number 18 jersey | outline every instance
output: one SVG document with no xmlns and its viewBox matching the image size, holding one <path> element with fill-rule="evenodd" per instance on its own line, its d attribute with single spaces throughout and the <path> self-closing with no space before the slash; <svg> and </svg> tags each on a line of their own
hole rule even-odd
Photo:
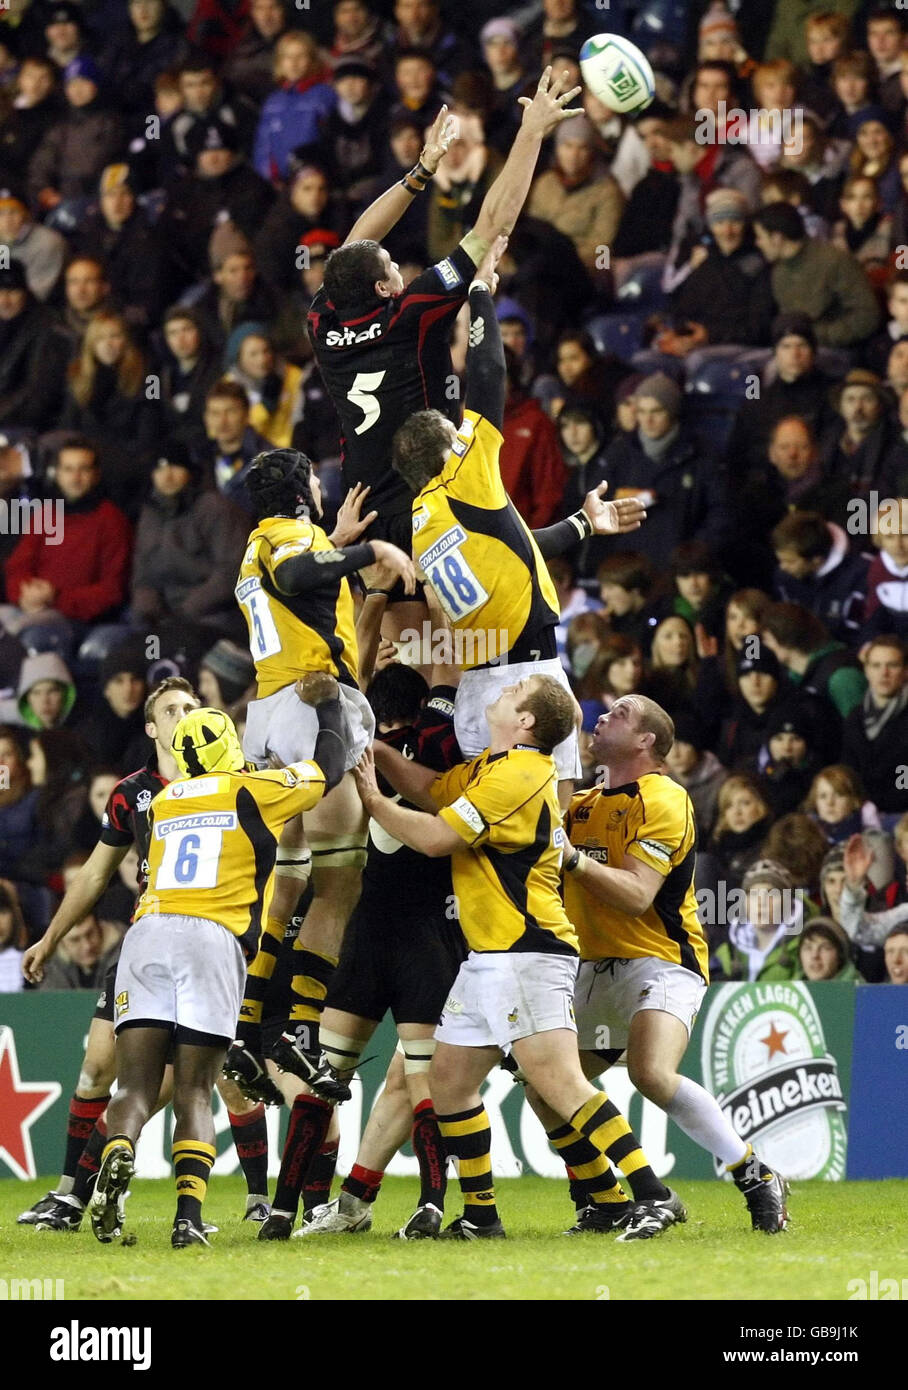
<svg viewBox="0 0 908 1390">
<path fill-rule="evenodd" d="M 557 595 L 536 542 L 507 495 L 500 474 L 499 453 L 503 438 L 497 428 L 479 414 L 466 408 L 463 423 L 441 472 L 415 497 L 412 507 L 413 552 L 453 626 L 484 639 L 461 644 L 460 661 L 467 670 L 506 654 L 510 662 L 544 660 L 555 657 L 554 627 L 561 615 Z"/>
</svg>

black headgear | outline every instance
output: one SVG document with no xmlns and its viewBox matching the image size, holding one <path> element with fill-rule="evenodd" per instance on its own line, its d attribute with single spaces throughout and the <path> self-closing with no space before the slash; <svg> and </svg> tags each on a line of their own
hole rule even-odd
<svg viewBox="0 0 908 1390">
<path fill-rule="evenodd" d="M 270 516 L 284 516 L 295 517 L 303 514 L 314 515 L 316 509 L 310 483 L 311 465 L 307 456 L 298 450 L 286 448 L 270 450 L 258 454 L 253 461 L 246 479 L 247 489 L 255 507 L 257 520 Z"/>
</svg>

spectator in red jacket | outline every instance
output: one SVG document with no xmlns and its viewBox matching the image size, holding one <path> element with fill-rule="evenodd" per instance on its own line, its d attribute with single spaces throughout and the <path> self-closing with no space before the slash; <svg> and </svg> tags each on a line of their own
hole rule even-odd
<svg viewBox="0 0 908 1390">
<path fill-rule="evenodd" d="M 55 517 L 54 531 L 45 536 L 43 525 L 22 536 L 6 563 L 6 589 L 10 605 L 0 609 L 0 619 L 8 630 L 20 633 L 27 646 L 28 629 L 56 625 L 61 631 L 63 645 L 82 635 L 89 624 L 96 624 L 113 617 L 123 605 L 127 592 L 132 537 L 129 522 L 123 513 L 103 495 L 96 452 L 89 439 L 73 435 L 60 447 L 54 471 L 54 488 L 48 490 L 48 501 L 58 504 L 50 514 L 46 503 L 44 512 Z"/>
<path fill-rule="evenodd" d="M 537 401 L 520 385 L 521 365 L 515 354 L 506 349 L 507 389 L 503 425 L 504 442 L 500 454 L 501 473 L 505 488 L 520 514 L 531 529 L 545 526 L 558 518 L 567 479 L 567 470 L 559 447 L 557 431 Z"/>
</svg>

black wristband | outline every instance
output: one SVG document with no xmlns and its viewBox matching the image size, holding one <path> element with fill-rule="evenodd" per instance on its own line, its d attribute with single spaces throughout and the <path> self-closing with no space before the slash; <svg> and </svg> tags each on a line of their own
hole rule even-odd
<svg viewBox="0 0 908 1390">
<path fill-rule="evenodd" d="M 424 191 L 427 184 L 434 176 L 419 160 L 410 172 L 406 174 L 401 181 L 401 186 L 413 196 Z"/>
<path fill-rule="evenodd" d="M 563 871 L 567 873 L 573 872 L 578 866 L 581 856 L 581 851 L 575 847 L 572 854 L 568 860 L 564 862 Z"/>
<path fill-rule="evenodd" d="M 593 528 L 589 518 L 585 511 L 581 509 L 567 518 L 577 529 L 581 539 L 585 539 L 593 534 Z"/>
</svg>

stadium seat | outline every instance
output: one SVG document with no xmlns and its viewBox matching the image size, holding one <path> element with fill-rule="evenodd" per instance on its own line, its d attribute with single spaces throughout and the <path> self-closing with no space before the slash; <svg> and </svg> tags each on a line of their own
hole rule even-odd
<svg viewBox="0 0 908 1390">
<path fill-rule="evenodd" d="M 666 299 L 662 286 L 664 259 L 660 257 L 635 266 L 623 280 L 615 295 L 622 307 L 635 312 L 645 310 L 651 312 L 664 306 Z"/>
<path fill-rule="evenodd" d="M 689 0 L 644 0 L 633 20 L 630 37 L 646 51 L 655 44 L 667 44 L 683 52 L 687 37 Z"/>
<path fill-rule="evenodd" d="M 592 337 L 598 351 L 602 353 L 612 353 L 625 362 L 629 362 L 635 353 L 641 348 L 644 325 L 648 315 L 643 313 L 635 314 L 622 314 L 614 313 L 595 317 L 586 324 L 586 328 Z"/>
<path fill-rule="evenodd" d="M 729 398 L 736 402 L 746 398 L 748 382 L 760 374 L 751 359 L 737 360 L 714 359 L 703 363 L 692 376 L 688 388 L 692 396 L 708 395 Z"/>
</svg>

